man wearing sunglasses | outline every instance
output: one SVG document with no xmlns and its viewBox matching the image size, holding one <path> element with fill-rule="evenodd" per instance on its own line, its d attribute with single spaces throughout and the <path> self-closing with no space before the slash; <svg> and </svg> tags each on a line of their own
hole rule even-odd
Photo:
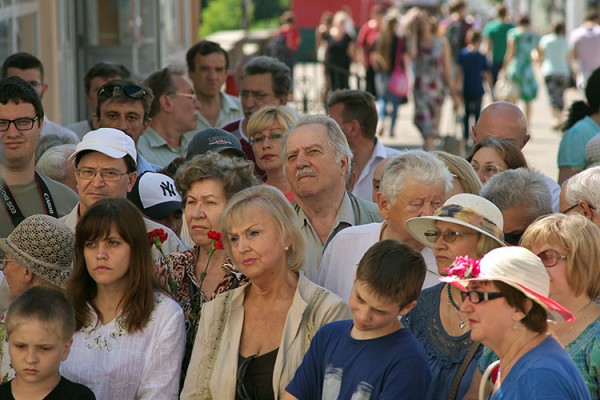
<svg viewBox="0 0 600 400">
<path fill-rule="evenodd" d="M 137 147 L 138 141 L 151 122 L 150 111 L 153 99 L 153 95 L 150 89 L 138 85 L 132 80 L 124 79 L 110 81 L 101 87 L 98 92 L 98 98 L 96 112 L 93 116 L 94 125 L 96 129 L 103 128 L 112 128 L 120 130 L 132 138 Z M 147 161 L 141 154 L 137 153 L 137 157 L 136 161 L 138 174 L 148 171 L 156 172 L 161 168 Z"/>
<path fill-rule="evenodd" d="M 596 225 L 600 227 L 600 219 L 597 209 L 595 205 L 600 204 L 600 167 L 591 167 L 573 176 L 563 183 L 560 198 L 561 213 L 565 214 L 576 213 L 582 214 L 589 219 Z"/>
<path fill-rule="evenodd" d="M 196 129 L 197 121 L 197 114 L 200 110 L 200 104 L 197 99 L 192 86 L 185 77 L 185 70 L 174 67 L 167 67 L 152 74 L 143 82 L 143 86 L 150 88 L 154 96 L 150 111 L 151 123 L 137 143 L 137 150 L 148 161 L 163 167 L 167 165 L 174 159 L 178 157 L 184 157 L 191 137 L 183 135 L 187 132 Z"/>
<path fill-rule="evenodd" d="M 44 82 L 44 67 L 40 60 L 36 57 L 28 53 L 22 52 L 13 54 L 4 60 L 2 67 L 2 79 L 13 76 L 20 77 L 32 86 L 36 94 L 42 99 L 49 86 Z M 80 141 L 79 137 L 72 131 L 58 124 L 51 121 L 46 116 L 41 133 L 42 137 L 50 135 L 58 136 L 66 144 L 75 144 Z"/>
<path fill-rule="evenodd" d="M 499 208 L 502 214 L 504 223 L 503 229 L 505 242 L 511 245 L 518 245 L 521 237 L 528 226 L 538 218 L 553 212 L 551 195 L 547 188 L 545 175 L 528 167 L 504 171 L 491 177 L 481 189 L 480 195 L 493 203 Z"/>
<path fill-rule="evenodd" d="M 130 72 L 124 65 L 105 61 L 101 61 L 91 67 L 84 77 L 84 86 L 86 102 L 93 112 L 97 109 L 97 93 L 102 86 L 109 81 L 117 79 L 128 79 L 132 76 Z M 81 138 L 88 132 L 94 129 L 93 120 L 90 118 L 66 126 L 73 131 Z"/>
</svg>

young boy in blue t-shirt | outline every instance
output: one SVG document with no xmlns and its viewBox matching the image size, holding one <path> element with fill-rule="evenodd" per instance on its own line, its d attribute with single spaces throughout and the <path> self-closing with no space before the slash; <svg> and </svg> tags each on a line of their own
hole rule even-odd
<svg viewBox="0 0 600 400">
<path fill-rule="evenodd" d="M 301 365 L 287 388 L 283 400 L 299 400 L 374 399 L 425 399 L 431 377 L 425 351 L 409 330 L 404 328 L 399 319 L 414 307 L 425 277 L 426 267 L 422 256 L 413 249 L 394 240 L 384 240 L 373 245 L 365 254 L 359 263 L 349 301 L 353 320 L 333 322 L 322 327 L 314 337 Z"/>
</svg>

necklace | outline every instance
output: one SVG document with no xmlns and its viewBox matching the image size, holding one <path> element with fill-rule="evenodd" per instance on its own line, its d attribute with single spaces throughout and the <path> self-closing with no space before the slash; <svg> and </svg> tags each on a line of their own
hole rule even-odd
<svg viewBox="0 0 600 400">
<path fill-rule="evenodd" d="M 459 329 L 464 330 L 466 326 L 466 321 L 462 320 L 459 313 L 460 309 L 458 305 L 454 300 L 451 292 L 451 288 L 450 284 L 447 284 L 447 294 L 448 300 L 447 304 L 452 305 L 452 306 L 455 310 L 459 323 L 458 325 Z"/>
</svg>

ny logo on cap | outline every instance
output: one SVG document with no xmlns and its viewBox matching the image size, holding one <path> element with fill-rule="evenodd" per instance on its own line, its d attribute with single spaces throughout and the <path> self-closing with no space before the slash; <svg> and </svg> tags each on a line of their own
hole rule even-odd
<svg viewBox="0 0 600 400">
<path fill-rule="evenodd" d="M 170 182 L 166 181 L 162 181 L 160 185 L 160 189 L 161 188 L 163 192 L 163 196 L 176 197 L 177 195 L 174 185 Z"/>
</svg>

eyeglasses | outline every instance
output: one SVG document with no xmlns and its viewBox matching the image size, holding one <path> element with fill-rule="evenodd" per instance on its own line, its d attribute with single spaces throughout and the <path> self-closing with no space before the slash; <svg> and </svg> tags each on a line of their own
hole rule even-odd
<svg viewBox="0 0 600 400">
<path fill-rule="evenodd" d="M 486 177 L 490 177 L 500 172 L 504 171 L 504 168 L 501 167 L 493 164 L 487 164 L 482 167 L 481 167 L 477 164 L 471 164 L 471 165 L 477 174 L 481 168 L 482 172 L 482 175 Z"/>
<path fill-rule="evenodd" d="M 565 260 L 568 258 L 567 255 L 562 255 L 553 249 L 548 249 L 536 255 L 541 259 L 541 260 L 545 267 L 549 268 L 556 266 L 559 260 Z"/>
<path fill-rule="evenodd" d="M 77 168 L 76 171 L 78 177 L 85 180 L 91 180 L 95 178 L 97 174 L 100 174 L 101 178 L 106 182 L 119 181 L 122 175 L 127 175 L 128 173 L 121 172 L 117 170 L 105 169 L 100 170 L 96 170 L 91 168 Z"/>
<path fill-rule="evenodd" d="M 577 207 L 581 205 L 581 202 L 577 202 L 577 203 L 559 212 L 563 213 L 561 214 L 566 214 L 568 213 Z M 592 205 L 588 203 L 586 203 L 589 209 L 593 210 L 593 212 L 596 208 Z"/>
<path fill-rule="evenodd" d="M 429 230 L 424 233 L 425 238 L 431 243 L 435 243 L 440 236 L 441 236 L 446 243 L 451 243 L 455 241 L 459 237 L 471 235 L 477 235 L 477 232 L 459 232 L 451 230 L 442 231 L 434 230 Z"/>
<path fill-rule="evenodd" d="M 472 304 L 478 304 L 484 301 L 487 301 L 499 298 L 504 297 L 503 293 L 491 292 L 465 291 L 467 292 L 461 292 L 461 297 L 463 302 L 468 298 Z"/>
<path fill-rule="evenodd" d="M 249 139 L 250 144 L 252 145 L 264 142 L 267 138 L 271 141 L 279 140 L 283 137 L 283 133 L 273 133 L 269 135 L 261 135 L 263 134 L 256 135 Z"/>
<path fill-rule="evenodd" d="M 192 102 L 197 101 L 195 94 L 184 93 L 176 92 L 172 92 L 171 94 L 185 97 L 189 98 Z"/>
<path fill-rule="evenodd" d="M 136 99 L 141 99 L 147 94 L 146 90 L 139 86 L 130 84 L 122 85 L 124 84 L 106 84 L 98 91 L 98 97 L 108 97 L 108 98 L 121 96 L 122 93 L 131 98 Z"/>
<path fill-rule="evenodd" d="M 20 131 L 25 131 L 33 129 L 34 124 L 39 118 L 39 116 L 35 116 L 34 118 L 29 118 L 25 117 L 12 120 L 4 119 L 0 119 L 0 132 L 4 132 L 9 130 L 11 123 L 14 124 L 15 128 Z"/>
<path fill-rule="evenodd" d="M 0 271 L 4 271 L 6 266 L 9 262 L 13 262 L 16 260 L 9 259 L 5 257 L 4 258 L 0 258 Z"/>
</svg>

